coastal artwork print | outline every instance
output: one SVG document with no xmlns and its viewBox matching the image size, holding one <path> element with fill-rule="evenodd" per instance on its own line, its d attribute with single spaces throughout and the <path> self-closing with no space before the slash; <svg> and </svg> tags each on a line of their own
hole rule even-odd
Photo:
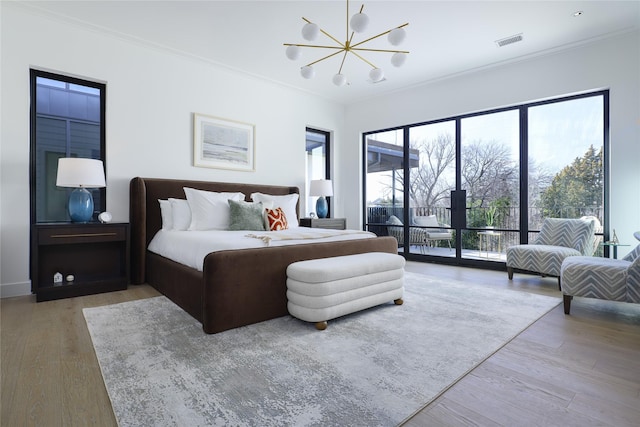
<svg viewBox="0 0 640 427">
<path fill-rule="evenodd" d="M 249 171 L 255 171 L 254 159 L 255 143 L 255 126 L 251 124 L 194 113 L 194 166 Z"/>
</svg>

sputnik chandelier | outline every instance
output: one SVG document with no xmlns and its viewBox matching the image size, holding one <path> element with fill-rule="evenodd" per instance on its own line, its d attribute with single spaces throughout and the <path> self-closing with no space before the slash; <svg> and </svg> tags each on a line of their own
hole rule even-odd
<svg viewBox="0 0 640 427">
<path fill-rule="evenodd" d="M 349 0 L 346 0 L 346 33 L 344 42 L 323 30 L 318 25 L 303 17 L 302 18 L 306 23 L 302 29 L 302 35 L 305 40 L 314 41 L 320 32 L 337 44 L 335 45 L 324 45 L 289 43 L 284 43 L 286 50 L 286 56 L 291 60 L 300 59 L 302 52 L 301 48 L 315 48 L 336 50 L 334 52 L 301 67 L 300 72 L 305 79 L 312 79 L 315 75 L 314 65 L 320 62 L 338 55 L 342 55 L 340 66 L 337 73 L 333 77 L 332 81 L 337 86 L 347 85 L 347 77 L 342 73 L 345 61 L 349 53 L 368 64 L 371 68 L 369 75 L 370 80 L 375 83 L 382 81 L 384 77 L 384 71 L 362 56 L 360 52 L 377 52 L 394 53 L 391 57 L 391 64 L 396 67 L 402 66 L 405 62 L 408 51 L 389 49 L 377 49 L 362 47 L 367 43 L 382 36 L 386 35 L 390 44 L 396 47 L 402 43 L 406 35 L 404 28 L 410 24 L 406 23 L 356 43 L 353 41 L 355 33 L 361 33 L 365 31 L 369 20 L 368 16 L 363 13 L 364 4 L 360 7 L 360 11 L 349 20 Z"/>
</svg>

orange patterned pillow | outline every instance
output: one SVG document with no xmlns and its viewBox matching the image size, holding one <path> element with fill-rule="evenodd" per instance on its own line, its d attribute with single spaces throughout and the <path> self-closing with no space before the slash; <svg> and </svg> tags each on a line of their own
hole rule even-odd
<svg viewBox="0 0 640 427">
<path fill-rule="evenodd" d="M 265 210 L 269 228 L 268 226 L 269 231 L 276 231 L 288 229 L 288 223 L 285 215 L 283 210 L 279 207 L 275 209 L 267 209 Z"/>
</svg>

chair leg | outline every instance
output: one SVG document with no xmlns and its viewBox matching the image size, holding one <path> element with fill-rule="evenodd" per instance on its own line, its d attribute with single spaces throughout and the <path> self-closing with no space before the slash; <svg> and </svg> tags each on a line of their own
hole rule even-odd
<svg viewBox="0 0 640 427">
<path fill-rule="evenodd" d="M 562 290 L 561 285 L 561 279 L 562 278 L 558 277 L 558 288 L 560 292 Z"/>
<path fill-rule="evenodd" d="M 513 268 L 511 267 L 507 267 L 508 279 L 511 280 L 513 279 Z"/>
<path fill-rule="evenodd" d="M 569 315 L 570 313 L 570 309 L 571 303 L 573 296 L 564 294 L 566 295 L 563 295 L 564 311 L 565 315 Z"/>
</svg>

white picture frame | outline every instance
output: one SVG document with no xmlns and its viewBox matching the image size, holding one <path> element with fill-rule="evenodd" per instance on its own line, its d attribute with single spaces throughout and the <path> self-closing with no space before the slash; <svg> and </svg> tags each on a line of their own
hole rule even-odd
<svg viewBox="0 0 640 427">
<path fill-rule="evenodd" d="M 194 113 L 193 120 L 193 133 L 194 167 L 201 167 L 246 171 L 255 171 L 255 125 L 208 115 Z"/>
</svg>

